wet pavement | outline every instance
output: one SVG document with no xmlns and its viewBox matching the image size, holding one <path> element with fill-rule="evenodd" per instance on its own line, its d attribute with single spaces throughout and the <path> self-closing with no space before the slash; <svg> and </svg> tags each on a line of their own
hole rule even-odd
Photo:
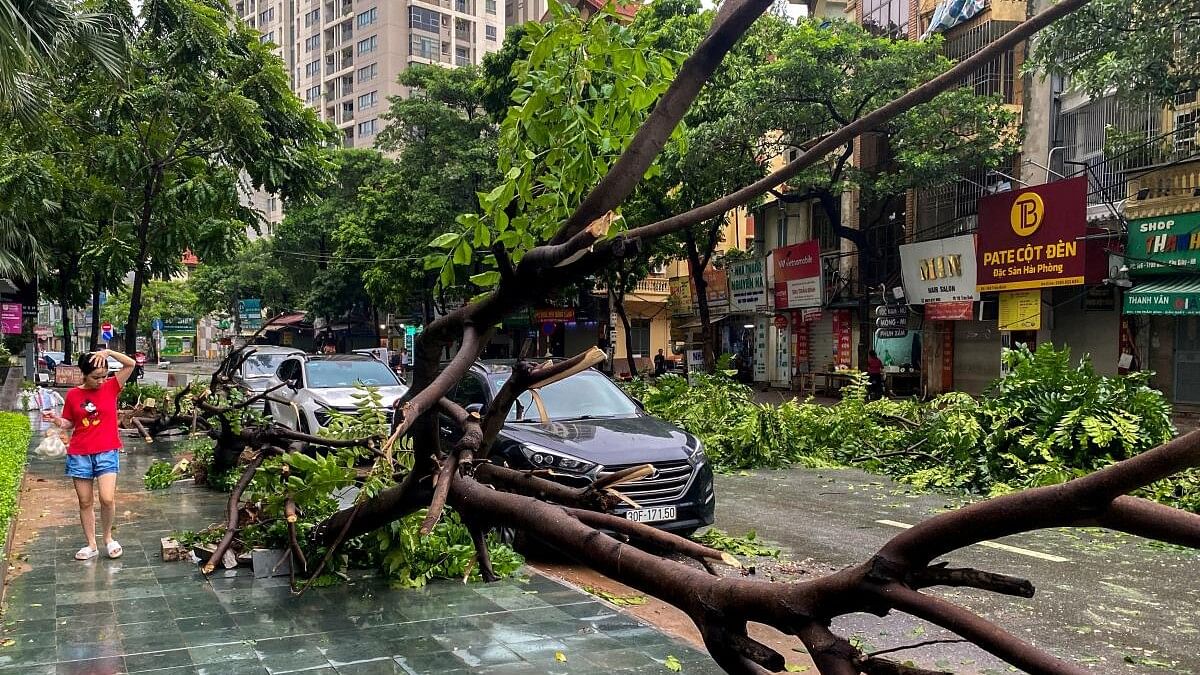
<svg viewBox="0 0 1200 675">
<path fill-rule="evenodd" d="M 973 567 L 1030 579 L 1038 591 L 1033 599 L 1004 597 L 977 591 L 937 590 L 939 595 L 954 600 L 1051 653 L 1103 673 L 1200 673 L 1200 553 L 1122 534 L 1091 528 L 1050 530 L 1004 538 L 999 543 L 1008 548 L 975 545 L 947 556 L 951 566 Z M 852 469 L 836 470 L 792 469 L 717 476 L 717 526 L 736 536 L 755 528 L 760 538 L 782 546 L 785 562 L 778 577 L 803 578 L 863 562 L 903 527 L 962 503 L 961 499 L 933 494 L 920 494 L 893 481 Z M 869 651 L 955 637 L 941 629 L 903 614 L 880 618 L 857 614 L 835 620 L 834 628 Z M 1012 669 L 977 648 L 962 643 L 932 645 L 897 653 L 922 665 L 962 673 L 1005 673 Z"/>
<path fill-rule="evenodd" d="M 535 573 L 489 585 L 438 581 L 420 590 L 394 589 L 371 577 L 293 597 L 284 578 L 254 580 L 249 568 L 219 572 L 206 580 L 190 562 L 161 563 L 158 539 L 180 529 L 198 529 L 223 518 L 223 495 L 180 483 L 165 491 L 146 492 L 141 479 L 153 458 L 170 458 L 167 449 L 128 441 L 119 481 L 117 537 L 126 550 L 120 559 L 72 560 L 81 543 L 69 484 L 62 476 L 62 462 L 32 459 L 27 473 L 13 559 L 21 562 L 10 574 L 6 593 L 0 673 L 45 674 L 153 673 L 157 675 L 285 673 L 592 673 L 669 673 L 664 663 L 673 655 L 687 674 L 719 672 L 704 653 L 587 594 Z"/>
</svg>

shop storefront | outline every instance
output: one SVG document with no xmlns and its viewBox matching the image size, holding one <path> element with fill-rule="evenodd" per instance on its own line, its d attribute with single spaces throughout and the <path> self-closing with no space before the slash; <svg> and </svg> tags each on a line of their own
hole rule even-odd
<svg viewBox="0 0 1200 675">
<path fill-rule="evenodd" d="M 770 320 L 770 309 L 767 290 L 767 261 L 764 257 L 727 263 L 726 268 L 729 291 L 728 305 L 730 314 L 726 322 L 725 339 L 730 343 L 730 350 L 737 358 L 740 378 L 744 381 L 765 382 L 768 375 L 766 342 L 767 324 Z"/>
<path fill-rule="evenodd" d="M 772 386 L 791 388 L 795 374 L 824 369 L 835 359 L 826 359 L 834 354 L 833 346 L 826 349 L 826 344 L 834 338 L 835 332 L 832 327 L 833 313 L 821 311 L 823 296 L 820 245 L 816 239 L 776 249 L 771 254 L 772 285 L 775 313 L 771 328 L 768 332 L 768 349 L 771 355 L 768 377 Z M 825 331 L 822 321 L 831 321 L 831 330 Z"/>
<path fill-rule="evenodd" d="M 994 372 L 998 375 L 1000 342 L 997 331 L 977 320 L 976 307 L 979 297 L 974 234 L 904 245 L 900 247 L 902 276 L 906 301 L 910 306 L 923 308 L 922 328 L 909 344 L 907 363 L 911 371 L 919 373 L 924 390 L 937 393 L 953 390 L 978 391 Z M 878 342 L 876 350 L 888 365 Z M 904 368 L 893 359 L 892 367 Z M 955 373 L 961 373 L 960 381 L 955 381 Z"/>
<path fill-rule="evenodd" d="M 1163 390 L 1172 401 L 1200 405 L 1200 212 L 1185 213 L 1130 221 L 1126 260 L 1134 286 L 1125 293 L 1123 308 L 1135 332 L 1144 337 L 1130 344 L 1133 353 L 1121 356 L 1125 361 L 1144 360 L 1145 366 L 1157 373 L 1154 385 Z"/>
</svg>

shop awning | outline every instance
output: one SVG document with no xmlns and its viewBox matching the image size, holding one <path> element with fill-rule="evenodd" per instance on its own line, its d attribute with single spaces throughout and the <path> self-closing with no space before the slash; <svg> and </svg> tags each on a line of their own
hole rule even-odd
<svg viewBox="0 0 1200 675">
<path fill-rule="evenodd" d="M 1200 275 L 1188 275 L 1160 279 L 1139 283 L 1124 294 L 1124 314 L 1184 315 L 1200 315 Z"/>
<path fill-rule="evenodd" d="M 696 319 L 685 324 L 676 327 L 677 329 L 682 330 L 698 328 L 703 324 L 698 317 Z M 728 317 L 729 313 L 723 313 L 721 314 L 711 314 L 709 323 L 714 324 L 718 323 Z"/>
</svg>

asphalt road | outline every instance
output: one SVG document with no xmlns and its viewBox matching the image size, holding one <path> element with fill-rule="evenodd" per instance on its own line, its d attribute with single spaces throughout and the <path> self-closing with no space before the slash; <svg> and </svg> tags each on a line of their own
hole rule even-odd
<svg viewBox="0 0 1200 675">
<path fill-rule="evenodd" d="M 1010 598 L 977 591 L 936 591 L 1052 653 L 1103 673 L 1200 673 L 1200 553 L 1099 529 L 1055 529 L 1005 538 L 998 543 L 1011 548 L 976 545 L 949 555 L 949 564 L 1015 575 L 1032 581 L 1038 591 L 1033 599 Z M 901 524 L 913 524 L 963 501 L 936 494 L 918 494 L 905 486 L 857 470 L 793 469 L 718 476 L 716 526 L 738 536 L 753 528 L 761 539 L 778 544 L 784 551 L 783 576 L 797 578 L 861 563 L 901 529 Z M 861 614 L 840 618 L 833 626 L 841 634 L 863 644 L 868 652 L 954 636 L 930 624 L 897 613 L 883 619 Z M 967 644 L 938 644 L 900 652 L 892 656 L 959 673 L 1008 673 L 1013 669 L 979 649 Z"/>
</svg>

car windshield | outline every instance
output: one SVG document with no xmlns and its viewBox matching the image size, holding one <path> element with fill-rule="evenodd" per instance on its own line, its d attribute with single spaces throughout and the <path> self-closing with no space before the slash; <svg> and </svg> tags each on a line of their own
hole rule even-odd
<svg viewBox="0 0 1200 675">
<path fill-rule="evenodd" d="M 283 354 L 252 354 L 244 363 L 242 367 L 242 376 L 245 378 L 251 378 L 268 377 L 274 374 L 280 364 L 289 355 Z"/>
<path fill-rule="evenodd" d="M 563 420 L 628 416 L 640 412 L 635 403 L 604 375 L 595 371 L 586 371 L 551 384 L 538 390 L 548 416 L 552 420 Z M 521 411 L 523 421 L 536 421 L 540 419 L 532 395 L 526 391 L 509 412 L 507 421 L 518 421 L 517 411 Z M 492 380 L 497 390 L 508 379 L 509 373 L 493 376 Z"/>
<path fill-rule="evenodd" d="M 382 363 L 369 359 L 361 360 L 310 360 L 307 365 L 307 378 L 306 385 L 311 388 L 327 388 L 352 387 L 358 384 L 378 386 L 395 386 L 399 384 L 393 373 Z"/>
</svg>

